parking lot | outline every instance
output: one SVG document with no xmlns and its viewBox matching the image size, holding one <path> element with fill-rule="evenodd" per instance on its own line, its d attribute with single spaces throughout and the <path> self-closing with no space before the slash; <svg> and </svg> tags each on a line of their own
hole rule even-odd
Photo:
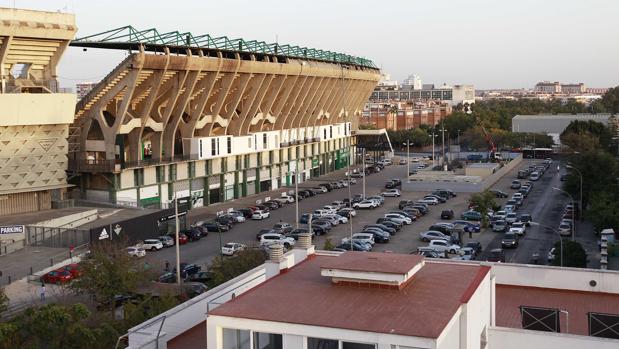
<svg viewBox="0 0 619 349">
<path fill-rule="evenodd" d="M 219 255 L 220 245 L 229 242 L 241 243 L 251 246 L 257 246 L 256 234 L 262 229 L 272 228 L 275 223 L 286 222 L 295 226 L 295 204 L 291 203 L 271 212 L 271 217 L 267 219 L 236 224 L 230 231 L 219 233 L 212 233 L 198 241 L 181 246 L 181 261 L 207 266 L 214 257 Z M 557 228 L 563 208 L 568 201 L 566 197 L 551 188 L 561 184 L 555 162 L 538 181 L 534 182 L 532 190 L 518 210 L 518 214 L 530 213 L 536 222 Z M 419 233 L 426 230 L 434 223 L 443 221 L 440 216 L 442 210 L 451 209 L 455 214 L 454 219 L 459 219 L 461 213 L 467 210 L 470 193 L 458 193 L 457 197 L 453 198 L 442 204 L 431 206 L 430 212 L 412 224 L 404 226 L 387 244 L 374 244 L 373 251 L 390 251 L 400 253 L 410 253 L 428 244 L 419 240 Z M 360 232 L 365 225 L 374 223 L 387 212 L 398 209 L 398 202 L 405 199 L 414 200 L 420 199 L 429 192 L 405 191 L 400 198 L 385 198 L 385 204 L 372 210 L 357 210 L 357 215 L 352 219 L 352 223 L 336 225 L 327 235 L 314 237 L 314 243 L 318 250 L 322 248 L 329 238 L 334 246 L 351 235 L 351 224 L 353 233 Z M 546 264 L 546 255 L 558 237 L 555 233 L 541 227 L 531 226 L 517 248 L 505 250 L 506 262 L 528 263 L 532 261 L 533 254 L 537 253 L 541 256 L 537 263 Z M 386 181 L 392 178 L 405 178 L 406 166 L 401 165 L 395 164 L 387 167 L 379 173 L 366 176 L 366 196 L 376 195 L 383 191 Z M 299 214 L 309 213 L 334 201 L 348 198 L 348 188 L 342 188 L 301 200 L 299 204 Z M 254 203 L 257 198 L 253 197 L 191 211 L 189 215 L 190 222 L 214 217 L 215 213 L 230 208 L 238 209 Z M 484 252 L 477 258 L 485 260 L 490 249 L 500 247 L 503 234 L 494 232 L 489 229 L 482 229 L 481 233 L 474 233 L 471 240 L 467 234 L 463 234 L 463 243 L 473 240 L 481 242 Z M 590 263 L 595 263 L 593 256 L 597 251 L 594 235 L 583 225 L 576 223 L 576 240 L 582 243 L 590 254 Z M 175 256 L 173 247 L 147 254 L 147 259 L 151 265 L 163 267 L 166 260 L 174 264 Z M 511 196 L 516 191 L 509 188 L 510 184 L 516 178 L 517 170 L 528 165 L 532 160 L 525 160 L 522 164 L 499 180 L 492 188 L 507 192 Z M 314 187 L 322 183 L 345 178 L 344 170 L 300 184 L 298 189 Z M 357 184 L 350 186 L 351 195 L 363 193 L 363 181 L 359 177 Z M 261 196 L 275 197 L 289 188 Z M 497 199 L 498 203 L 502 204 L 508 199 Z M 448 185 L 437 184 L 436 188 L 443 187 L 448 188 Z"/>
</svg>

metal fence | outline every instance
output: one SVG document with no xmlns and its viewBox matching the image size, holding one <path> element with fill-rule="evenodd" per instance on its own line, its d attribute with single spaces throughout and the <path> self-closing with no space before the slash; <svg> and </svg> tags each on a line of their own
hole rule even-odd
<svg viewBox="0 0 619 349">
<path fill-rule="evenodd" d="M 28 245 L 35 246 L 58 247 L 68 248 L 74 246 L 78 246 L 90 243 L 90 231 L 88 230 L 64 228 L 57 228 L 37 226 L 26 226 L 26 237 Z"/>
</svg>

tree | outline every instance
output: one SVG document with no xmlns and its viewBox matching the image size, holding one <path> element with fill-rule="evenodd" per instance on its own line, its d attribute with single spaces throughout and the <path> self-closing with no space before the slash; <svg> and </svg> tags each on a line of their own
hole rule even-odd
<svg viewBox="0 0 619 349">
<path fill-rule="evenodd" d="M 591 197 L 594 192 L 602 192 L 617 193 L 617 179 L 619 176 L 619 162 L 610 154 L 600 150 L 596 151 L 579 154 L 575 154 L 570 157 L 570 161 L 571 165 L 582 173 L 582 191 L 583 195 L 582 199 L 583 205 L 582 209 L 586 209 L 591 201 Z M 577 171 L 570 171 L 564 183 L 563 188 L 575 198 L 578 198 L 580 194 L 580 177 Z"/>
<path fill-rule="evenodd" d="M 91 249 L 90 258 L 84 259 L 80 265 L 82 276 L 71 283 L 71 288 L 80 293 L 85 293 L 91 295 L 95 301 L 108 305 L 110 311 L 114 312 L 114 297 L 117 295 L 124 295 L 135 293 L 138 287 L 146 283 L 151 277 L 150 272 L 146 269 L 144 264 L 136 258 L 129 255 L 124 248 L 126 242 L 121 241 L 117 243 L 104 241 L 94 244 Z"/>
<path fill-rule="evenodd" d="M 619 86 L 614 88 L 610 88 L 602 97 L 600 103 L 606 111 L 614 114 L 619 113 Z"/>
<path fill-rule="evenodd" d="M 563 246 L 565 249 L 562 259 L 563 267 L 569 267 L 586 268 L 587 262 L 587 258 L 586 253 L 584 249 L 580 243 L 569 240 L 563 240 Z M 561 242 L 557 241 L 554 246 L 555 248 L 555 257 L 553 260 L 552 265 L 557 266 L 561 266 Z"/>
<path fill-rule="evenodd" d="M 209 267 L 209 269 L 212 273 L 212 279 L 209 285 L 210 288 L 214 287 L 232 279 L 237 276 L 242 274 L 264 263 L 266 259 L 266 255 L 262 250 L 254 249 L 247 249 L 237 253 L 234 257 L 226 258 L 215 258 Z"/>
<path fill-rule="evenodd" d="M 329 238 L 328 237 L 325 241 L 323 246 L 323 250 L 330 251 L 334 249 L 336 247 L 333 244 L 331 239 Z"/>
<path fill-rule="evenodd" d="M 575 151 L 584 152 L 600 149 L 607 151 L 611 151 L 613 146 L 613 135 L 610 128 L 607 127 L 603 124 L 592 120 L 584 121 L 575 120 L 571 122 L 561 134 L 560 137 L 562 143 L 568 146 Z"/>
<path fill-rule="evenodd" d="M 587 211 L 587 217 L 590 219 L 594 226 L 595 231 L 599 232 L 608 228 L 614 229 L 615 232 L 619 232 L 619 204 L 617 201 L 618 192 L 606 191 L 604 192 L 595 192 L 591 194 L 591 203 L 589 208 Z"/>
<path fill-rule="evenodd" d="M 495 194 L 485 189 L 483 192 L 476 193 L 472 195 L 469 200 L 470 207 L 473 207 L 475 211 L 480 212 L 482 216 L 482 223 L 484 226 L 487 225 L 487 214 L 490 209 L 494 209 L 496 207 Z"/>
<path fill-rule="evenodd" d="M 0 287 L 0 315 L 9 308 L 8 307 L 9 300 L 5 293 L 4 288 Z"/>
</svg>

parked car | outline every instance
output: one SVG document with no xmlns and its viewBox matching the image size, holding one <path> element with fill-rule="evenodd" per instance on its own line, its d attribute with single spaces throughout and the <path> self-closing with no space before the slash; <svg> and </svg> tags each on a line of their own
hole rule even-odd
<svg viewBox="0 0 619 349">
<path fill-rule="evenodd" d="M 466 220 L 468 220 L 481 221 L 482 217 L 481 213 L 473 210 L 469 210 L 461 214 L 461 219 Z"/>
<path fill-rule="evenodd" d="M 404 207 L 409 206 L 414 204 L 414 201 L 412 200 L 401 200 L 398 205 L 399 210 L 400 209 L 403 209 Z"/>
<path fill-rule="evenodd" d="M 183 245 L 188 243 L 189 239 L 183 232 L 179 233 L 179 245 Z M 175 233 L 168 233 L 167 237 L 168 236 L 169 237 L 175 241 L 176 241 L 176 238 Z"/>
<path fill-rule="evenodd" d="M 453 219 L 454 215 L 454 214 L 453 210 L 449 209 L 447 210 L 443 210 L 441 213 L 441 219 Z"/>
<path fill-rule="evenodd" d="M 400 190 L 396 189 L 389 189 L 381 193 L 382 196 L 389 197 L 400 197 L 401 195 L 401 194 Z"/>
<path fill-rule="evenodd" d="M 172 237 L 165 235 L 157 237 L 159 238 L 157 239 L 162 243 L 163 247 L 169 247 L 174 246 L 175 242 L 175 238 L 174 240 Z"/>
<path fill-rule="evenodd" d="M 132 257 L 141 258 L 146 256 L 146 253 L 144 249 L 140 247 L 135 246 L 131 246 L 126 248 L 127 253 Z"/>
<path fill-rule="evenodd" d="M 432 197 L 425 197 L 421 199 L 416 202 L 421 203 L 433 205 L 438 205 L 439 203 L 439 202 L 436 198 Z"/>
<path fill-rule="evenodd" d="M 276 223 L 273 227 L 273 230 L 277 233 L 282 234 L 286 234 L 292 231 L 293 229 L 292 225 L 288 223 L 282 222 L 278 222 L 280 223 Z"/>
<path fill-rule="evenodd" d="M 283 234 L 287 237 L 293 238 L 294 240 L 298 240 L 299 236 L 308 232 L 308 230 L 304 228 L 299 228 L 291 231 L 285 234 Z M 311 235 L 322 235 L 317 233 L 317 229 L 318 230 L 322 229 L 316 226 L 312 226 L 313 231 Z"/>
<path fill-rule="evenodd" d="M 415 252 L 417 254 L 427 258 L 437 258 L 435 259 L 443 258 L 447 258 L 446 253 L 437 251 L 427 250 L 417 250 L 419 251 Z"/>
<path fill-rule="evenodd" d="M 201 267 L 200 266 L 195 264 L 182 262 L 181 264 L 180 262 L 180 274 L 182 278 L 186 278 L 197 273 L 201 271 Z M 172 273 L 176 273 L 176 266 L 172 267 Z"/>
<path fill-rule="evenodd" d="M 547 257 L 548 263 L 552 263 L 554 260 L 556 256 L 556 248 L 554 247 L 552 247 L 549 251 L 547 255 Z"/>
<path fill-rule="evenodd" d="M 517 221 L 513 223 L 512 224 L 510 230 L 516 233 L 521 236 L 525 235 L 526 231 L 526 227 L 525 223 Z"/>
<path fill-rule="evenodd" d="M 231 256 L 240 251 L 245 249 L 247 247 L 243 244 L 231 242 L 230 242 L 223 245 L 221 253 L 224 255 Z"/>
<path fill-rule="evenodd" d="M 386 218 L 388 218 L 394 221 L 396 221 L 400 220 L 405 224 L 407 225 L 412 224 L 412 219 L 401 214 L 389 213 L 388 213 L 383 216 Z"/>
<path fill-rule="evenodd" d="M 62 284 L 70 282 L 73 278 L 72 274 L 68 271 L 60 269 L 54 270 L 45 274 L 40 278 L 41 282 L 45 283 L 54 284 Z"/>
<path fill-rule="evenodd" d="M 371 233 L 365 233 L 361 232 L 363 233 L 356 233 L 352 235 L 352 239 L 353 241 L 373 245 L 375 244 L 374 235 Z M 345 242 L 349 240 L 349 238 L 344 238 L 341 242 Z"/>
<path fill-rule="evenodd" d="M 205 221 L 207 222 L 203 222 L 200 226 L 205 228 L 207 232 L 223 232 L 231 230 L 229 225 L 225 225 L 215 221 Z"/>
<path fill-rule="evenodd" d="M 491 250 L 489 255 L 487 259 L 487 261 L 494 262 L 505 262 L 505 255 L 503 249 L 499 248 L 497 248 Z"/>
<path fill-rule="evenodd" d="M 351 244 L 352 246 L 352 250 L 355 251 L 359 251 L 366 252 L 370 251 L 371 247 L 365 244 L 362 244 L 358 242 L 354 241 L 350 242 L 351 241 L 347 241 L 343 243 L 342 243 L 335 248 L 340 249 L 341 249 L 345 251 L 350 251 L 351 249 Z"/>
<path fill-rule="evenodd" d="M 397 229 L 390 227 L 387 226 L 383 224 L 368 224 L 363 227 L 363 229 L 370 228 L 377 228 L 389 234 L 390 235 L 394 235 L 397 233 Z"/>
<path fill-rule="evenodd" d="M 518 245 L 519 238 L 518 234 L 511 232 L 506 232 L 501 241 L 501 246 L 504 248 L 516 248 Z"/>
<path fill-rule="evenodd" d="M 384 231 L 377 228 L 367 227 L 369 228 L 365 228 L 362 232 L 372 234 L 374 237 L 374 241 L 380 243 L 387 243 L 389 242 L 391 237 L 389 233 Z"/>
<path fill-rule="evenodd" d="M 564 222 L 559 225 L 558 231 L 561 236 L 571 236 L 571 232 L 572 228 L 570 224 Z"/>
<path fill-rule="evenodd" d="M 423 241 L 428 242 L 432 240 L 435 240 L 440 239 L 449 241 L 451 240 L 451 236 L 442 232 L 434 230 L 430 230 L 419 233 L 420 240 Z"/>
<path fill-rule="evenodd" d="M 468 247 L 462 247 L 459 252 L 457 256 L 452 259 L 457 260 L 474 260 L 476 256 L 475 252 L 472 248 Z"/>
<path fill-rule="evenodd" d="M 142 248 L 146 250 L 155 251 L 159 250 L 163 248 L 163 243 L 158 239 L 145 239 L 141 245 Z"/>
<path fill-rule="evenodd" d="M 492 231 L 497 232 L 504 232 L 508 230 L 509 226 L 505 220 L 498 220 L 492 223 Z"/>
<path fill-rule="evenodd" d="M 519 189 L 521 186 L 521 184 L 519 180 L 513 180 L 510 186 L 511 189 Z"/>
<path fill-rule="evenodd" d="M 474 250 L 475 254 L 476 255 L 480 255 L 482 251 L 482 246 L 480 242 L 478 241 L 469 241 L 462 247 L 471 248 Z"/>
<path fill-rule="evenodd" d="M 202 232 L 195 228 L 191 228 L 189 229 L 183 230 L 183 234 L 187 236 L 189 242 L 190 241 L 191 242 L 200 240 L 202 236 Z"/>
<path fill-rule="evenodd" d="M 456 220 L 451 223 L 455 225 L 460 225 L 464 226 L 464 231 L 467 232 L 479 233 L 481 229 L 481 228 L 480 224 L 474 223 L 470 221 L 462 220 Z"/>
<path fill-rule="evenodd" d="M 328 222 L 320 220 L 317 220 L 312 222 L 312 229 L 316 235 L 321 235 L 325 234 L 332 229 L 332 225 Z"/>
<path fill-rule="evenodd" d="M 397 231 L 401 229 L 403 225 L 404 224 L 399 224 L 388 219 L 383 217 L 379 217 L 376 222 L 377 224 L 381 224 L 394 229 Z"/>
<path fill-rule="evenodd" d="M 506 214 L 505 221 L 510 225 L 517 221 L 518 216 L 517 215 L 515 212 L 510 212 Z"/>
<path fill-rule="evenodd" d="M 261 246 L 268 246 L 275 243 L 279 243 L 283 245 L 285 248 L 288 248 L 295 245 L 295 241 L 293 238 L 285 237 L 284 235 L 276 233 L 269 233 L 261 236 L 260 243 Z"/>
<path fill-rule="evenodd" d="M 494 193 L 496 198 L 507 198 L 508 196 L 508 194 L 500 190 L 495 189 L 491 189 L 490 192 Z"/>
<path fill-rule="evenodd" d="M 259 210 L 255 210 L 252 216 L 252 220 L 262 220 L 270 217 L 270 212 L 266 211 Z"/>
<path fill-rule="evenodd" d="M 436 251 L 446 252 L 448 253 L 455 254 L 459 252 L 460 248 L 461 247 L 457 245 L 445 240 L 439 239 L 437 240 L 431 240 L 428 245 L 428 247 Z"/>
<path fill-rule="evenodd" d="M 358 209 L 373 209 L 377 207 L 378 207 L 378 203 L 376 201 L 372 200 L 364 200 L 360 202 L 358 202 L 353 204 L 353 208 Z"/>
<path fill-rule="evenodd" d="M 453 232 L 454 226 L 454 225 L 450 223 L 446 223 L 440 222 L 432 225 L 427 229 L 430 230 L 439 231 L 444 234 L 449 235 Z"/>
<path fill-rule="evenodd" d="M 261 239 L 262 235 L 267 234 L 274 233 L 278 233 L 274 230 L 269 228 L 265 229 L 262 229 L 258 232 L 256 236 L 258 241 L 262 240 Z"/>
<path fill-rule="evenodd" d="M 356 211 L 355 209 L 346 207 L 347 208 L 343 208 L 338 211 L 337 214 L 339 214 L 345 217 L 350 218 L 351 216 L 354 217 L 356 216 Z"/>
</svg>

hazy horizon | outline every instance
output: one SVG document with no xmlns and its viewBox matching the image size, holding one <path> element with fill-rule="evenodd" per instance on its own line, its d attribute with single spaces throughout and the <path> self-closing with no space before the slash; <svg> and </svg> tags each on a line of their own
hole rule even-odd
<svg viewBox="0 0 619 349">
<path fill-rule="evenodd" d="M 565 83 L 583 82 L 588 87 L 610 87 L 619 85 L 619 71 L 616 60 L 619 55 L 619 27 L 615 24 L 619 3 L 608 0 L 593 0 L 586 2 L 549 0 L 544 2 L 525 0 L 516 3 L 485 0 L 472 0 L 462 4 L 456 1 L 433 2 L 427 1 L 386 1 L 379 3 L 368 1 L 345 1 L 279 2 L 269 0 L 260 2 L 233 0 L 218 2 L 180 1 L 129 1 L 81 2 L 73 0 L 0 0 L 0 6 L 75 13 L 78 29 L 78 38 L 131 24 L 138 29 L 157 28 L 160 32 L 189 31 L 195 35 L 206 34 L 272 42 L 304 46 L 336 51 L 369 58 L 393 79 L 401 81 L 411 74 L 419 75 L 424 83 L 473 84 L 478 89 L 531 88 L 538 81 L 547 80 Z M 59 68 L 61 86 L 74 88 L 75 83 L 100 80 L 125 57 L 126 52 L 120 51 L 69 48 L 62 59 Z"/>
</svg>

